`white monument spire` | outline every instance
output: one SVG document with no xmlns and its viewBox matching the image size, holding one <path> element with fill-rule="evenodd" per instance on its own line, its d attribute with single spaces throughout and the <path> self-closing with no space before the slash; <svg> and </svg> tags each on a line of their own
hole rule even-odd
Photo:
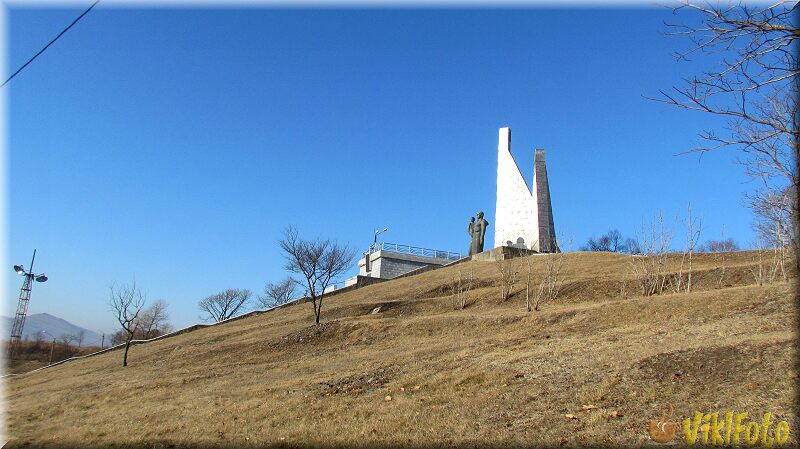
<svg viewBox="0 0 800 449">
<path fill-rule="evenodd" d="M 496 209 L 494 231 L 495 229 L 495 247 L 510 246 L 544 252 L 557 251 L 547 176 L 544 158 L 544 150 L 536 150 L 532 191 L 528 187 L 510 151 L 511 134 L 509 127 L 499 129 Z"/>
</svg>

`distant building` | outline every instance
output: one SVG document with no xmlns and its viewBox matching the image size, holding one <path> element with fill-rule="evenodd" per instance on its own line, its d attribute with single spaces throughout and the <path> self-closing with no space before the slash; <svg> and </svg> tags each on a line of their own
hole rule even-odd
<svg viewBox="0 0 800 449">
<path fill-rule="evenodd" d="M 544 150 L 536 149 L 534 157 L 532 192 L 528 187 L 510 151 L 511 135 L 510 128 L 506 127 L 499 130 L 496 208 L 494 228 L 495 234 L 495 247 L 509 246 L 543 252 L 557 252 L 558 248 L 555 234 Z"/>
</svg>

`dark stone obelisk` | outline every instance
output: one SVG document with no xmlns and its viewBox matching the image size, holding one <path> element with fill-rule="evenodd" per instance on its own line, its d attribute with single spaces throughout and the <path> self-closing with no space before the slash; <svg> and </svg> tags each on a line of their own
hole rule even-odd
<svg viewBox="0 0 800 449">
<path fill-rule="evenodd" d="M 545 150 L 536 148 L 534 162 L 534 182 L 536 194 L 538 222 L 538 235 L 539 243 L 538 247 L 540 252 L 558 252 L 559 250 L 556 239 L 547 174 L 545 159 Z"/>
</svg>

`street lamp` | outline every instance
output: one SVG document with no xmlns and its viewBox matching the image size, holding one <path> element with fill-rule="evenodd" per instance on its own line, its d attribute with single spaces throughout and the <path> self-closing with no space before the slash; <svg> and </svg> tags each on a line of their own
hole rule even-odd
<svg viewBox="0 0 800 449">
<path fill-rule="evenodd" d="M 51 349 L 48 364 L 52 364 L 52 361 L 54 346 L 56 342 L 56 337 L 44 330 L 41 330 L 40 333 L 43 334 L 47 334 L 51 336 L 52 338 Z"/>
<path fill-rule="evenodd" d="M 365 269 L 368 276 L 371 269 L 371 264 L 370 257 L 373 252 L 377 252 L 377 241 L 378 235 L 389 230 L 388 227 L 381 230 L 375 229 L 373 235 L 373 242 L 364 256 L 365 264 Z"/>
<path fill-rule="evenodd" d="M 374 233 L 373 246 L 376 246 L 377 242 L 377 239 L 378 235 L 389 230 L 389 228 L 388 227 L 381 230 L 374 229 Z"/>
<path fill-rule="evenodd" d="M 18 306 L 11 333 L 10 350 L 10 354 L 13 355 L 21 340 L 24 323 L 26 317 L 28 305 L 30 298 L 33 281 L 40 282 L 44 282 L 48 280 L 47 276 L 43 273 L 38 275 L 33 272 L 33 265 L 35 260 L 36 250 L 34 250 L 30 268 L 27 272 L 23 265 L 13 265 L 15 272 L 25 278 L 20 292 Z"/>
</svg>

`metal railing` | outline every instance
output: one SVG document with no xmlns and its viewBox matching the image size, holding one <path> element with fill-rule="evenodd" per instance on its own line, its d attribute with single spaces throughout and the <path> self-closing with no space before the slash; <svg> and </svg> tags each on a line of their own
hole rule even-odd
<svg viewBox="0 0 800 449">
<path fill-rule="evenodd" d="M 418 247 L 393 243 L 382 242 L 370 246 L 369 251 L 370 254 L 383 250 L 412 255 L 450 260 L 458 260 L 462 257 L 460 253 Z"/>
</svg>

